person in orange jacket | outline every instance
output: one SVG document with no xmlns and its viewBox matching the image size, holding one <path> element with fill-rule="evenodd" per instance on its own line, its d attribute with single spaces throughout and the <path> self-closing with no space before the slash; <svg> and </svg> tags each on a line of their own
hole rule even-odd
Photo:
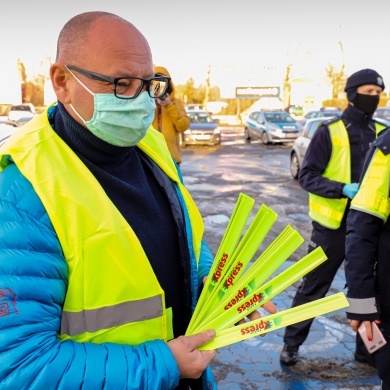
<svg viewBox="0 0 390 390">
<path fill-rule="evenodd" d="M 175 97 L 175 88 L 171 78 L 166 96 L 160 99 L 155 99 L 156 103 L 155 117 L 152 124 L 154 128 L 161 132 L 164 136 L 169 150 L 173 158 L 178 165 L 182 162 L 179 144 L 179 133 L 181 133 L 188 129 L 190 125 L 190 118 L 186 113 L 184 105 L 182 101 Z M 155 66 L 154 68 L 155 74 L 158 74 L 170 77 L 170 74 L 166 68 L 161 66 Z"/>
</svg>

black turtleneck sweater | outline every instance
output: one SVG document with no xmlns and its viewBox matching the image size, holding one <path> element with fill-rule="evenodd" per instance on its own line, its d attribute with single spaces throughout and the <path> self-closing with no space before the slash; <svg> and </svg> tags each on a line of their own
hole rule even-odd
<svg viewBox="0 0 390 390">
<path fill-rule="evenodd" d="M 119 147 L 109 144 L 93 135 L 90 131 L 79 124 L 69 115 L 62 104 L 58 102 L 58 108 L 49 118 L 53 128 L 56 132 L 76 154 L 93 174 L 113 203 L 121 213 L 137 235 L 161 286 L 165 293 L 165 299 L 167 307 L 172 307 L 174 332 L 175 336 L 184 334 L 191 314 L 190 304 L 189 273 L 189 256 L 186 243 L 183 218 L 177 197 L 170 181 L 154 163 L 137 147 Z M 91 202 L 95 198 L 91 193 Z M 96 204 L 96 210 L 98 210 L 100 205 Z"/>
<path fill-rule="evenodd" d="M 332 145 L 328 128 L 329 124 L 334 122 L 339 119 L 335 118 L 323 122 L 316 131 L 311 141 L 305 156 L 299 176 L 299 182 L 302 188 L 311 193 L 328 198 L 338 198 L 345 197 L 342 192 L 345 183 L 341 183 L 322 176 L 329 162 L 332 152 Z M 348 135 L 351 155 L 351 182 L 359 182 L 365 157 L 371 143 L 375 140 L 376 136 L 375 124 L 372 119 L 372 115 L 368 115 L 350 105 L 341 114 L 341 119 L 346 127 Z M 345 169 L 345 167 L 340 167 L 340 169 Z"/>
</svg>

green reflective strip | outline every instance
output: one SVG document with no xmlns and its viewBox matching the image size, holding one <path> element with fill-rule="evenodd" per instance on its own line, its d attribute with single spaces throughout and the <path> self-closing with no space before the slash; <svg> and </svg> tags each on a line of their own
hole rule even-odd
<svg viewBox="0 0 390 390">
<path fill-rule="evenodd" d="M 162 297 L 158 294 L 157 296 L 141 300 L 122 303 L 97 309 L 87 310 L 76 312 L 62 311 L 61 328 L 60 334 L 66 334 L 73 336 L 87 332 L 92 333 L 102 330 L 135 322 L 147 320 L 159 317 L 163 315 Z"/>
<path fill-rule="evenodd" d="M 216 332 L 216 336 L 212 341 L 198 348 L 200 350 L 212 350 L 245 340 L 252 337 L 261 335 L 287 326 L 337 310 L 348 307 L 348 301 L 343 293 L 338 293 L 327 297 L 274 314 L 231 328 Z"/>
</svg>

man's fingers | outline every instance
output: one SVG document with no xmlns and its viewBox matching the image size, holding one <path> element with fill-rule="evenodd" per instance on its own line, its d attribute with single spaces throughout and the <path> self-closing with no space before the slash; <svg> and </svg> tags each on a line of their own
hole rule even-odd
<svg viewBox="0 0 390 390">
<path fill-rule="evenodd" d="M 372 325 L 370 321 L 364 321 L 364 325 L 365 327 L 368 340 L 370 340 L 370 342 L 373 338 L 373 332 Z"/>
<path fill-rule="evenodd" d="M 272 301 L 269 301 L 265 303 L 262 307 L 270 313 L 273 314 L 277 312 L 277 309 L 275 305 Z"/>
<path fill-rule="evenodd" d="M 356 320 L 348 320 L 350 323 L 351 327 L 353 330 L 353 331 L 357 332 L 358 330 L 359 324 L 360 326 L 360 321 Z"/>
<path fill-rule="evenodd" d="M 187 337 L 188 345 L 191 351 L 192 350 L 196 349 L 199 347 L 211 341 L 215 336 L 215 331 L 213 330 L 208 330 L 195 334 L 191 336 L 185 336 Z"/>
</svg>

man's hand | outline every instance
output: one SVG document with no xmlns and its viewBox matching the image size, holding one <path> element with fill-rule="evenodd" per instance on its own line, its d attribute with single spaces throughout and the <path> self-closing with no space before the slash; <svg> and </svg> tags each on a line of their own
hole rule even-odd
<svg viewBox="0 0 390 390">
<path fill-rule="evenodd" d="M 372 328 L 371 321 L 365 321 L 363 322 L 366 330 L 367 338 L 367 339 L 371 341 L 373 337 L 373 332 Z M 357 320 L 348 320 L 348 321 L 350 324 L 352 329 L 356 332 L 357 332 L 359 327 L 361 323 L 361 321 Z M 379 323 L 381 322 L 377 320 L 373 322 Z"/>
<path fill-rule="evenodd" d="M 181 336 L 168 342 L 168 346 L 173 354 L 179 369 L 181 378 L 199 378 L 210 362 L 216 355 L 216 350 L 205 350 L 199 351 L 197 348 L 211 341 L 215 336 L 215 331 L 211 330 L 207 330 L 190 336 Z"/>
<path fill-rule="evenodd" d="M 165 99 L 158 99 L 160 98 L 155 99 L 158 105 L 162 106 L 162 107 L 166 106 L 171 103 L 171 101 L 169 95 L 170 94 L 166 94 L 164 98 Z"/>
</svg>

